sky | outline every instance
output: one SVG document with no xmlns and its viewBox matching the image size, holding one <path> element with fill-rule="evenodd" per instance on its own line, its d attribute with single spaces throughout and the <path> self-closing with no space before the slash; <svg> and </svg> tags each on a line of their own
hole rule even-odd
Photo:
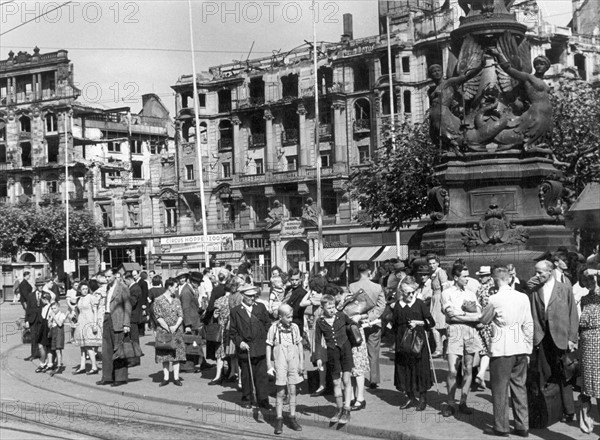
<svg viewBox="0 0 600 440">
<path fill-rule="evenodd" d="M 174 93 L 171 87 L 181 75 L 192 74 L 192 63 L 190 53 L 189 9 L 188 0 L 150 1 L 125 1 L 103 0 L 94 2 L 76 1 L 39 2 L 12 0 L 0 0 L 0 59 L 6 59 L 10 50 L 31 52 L 36 45 L 42 53 L 65 49 L 74 65 L 74 81 L 83 92 L 80 100 L 90 105 L 107 108 L 130 106 L 135 113 L 141 109 L 141 94 L 156 93 L 173 113 Z M 284 52 L 313 39 L 311 2 L 307 0 L 287 1 L 233 1 L 192 0 L 192 10 L 197 71 L 207 70 L 210 66 L 246 59 L 253 43 L 251 58 L 271 55 L 275 49 Z M 350 0 L 342 1 L 317 1 L 317 35 L 319 41 L 338 41 L 343 30 L 343 13 L 352 13 L 355 39 L 377 34 L 377 1 Z M 550 23 L 564 26 L 571 20 L 571 0 L 538 0 L 542 13 Z M 34 18 L 46 12 L 45 17 Z"/>
</svg>

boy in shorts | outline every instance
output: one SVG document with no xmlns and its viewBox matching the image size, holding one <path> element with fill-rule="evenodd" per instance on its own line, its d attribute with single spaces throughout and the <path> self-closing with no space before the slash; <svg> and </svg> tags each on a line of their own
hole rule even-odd
<svg viewBox="0 0 600 440">
<path fill-rule="evenodd" d="M 323 295 L 321 302 L 324 314 L 315 322 L 315 340 L 318 344 L 324 337 L 327 349 L 327 368 L 331 373 L 333 381 L 335 398 L 338 411 L 330 420 L 331 423 L 347 424 L 350 419 L 351 385 L 351 372 L 354 367 L 351 345 L 346 333 L 346 326 L 354 323 L 345 313 L 337 311 L 334 297 L 330 295 Z M 322 359 L 317 358 L 317 366 L 320 370 L 323 365 Z M 344 390 L 342 396 L 342 380 L 344 384 Z"/>
<path fill-rule="evenodd" d="M 275 434 L 281 434 L 283 426 L 283 405 L 287 387 L 289 392 L 290 416 L 289 425 L 292 430 L 297 431 L 303 430 L 296 420 L 296 385 L 303 382 L 303 369 L 304 361 L 302 339 L 298 326 L 292 322 L 293 316 L 293 307 L 283 303 L 278 309 L 279 320 L 274 322 L 269 329 L 267 336 L 266 356 L 269 375 L 275 376 L 277 392 L 276 401 L 276 413 Z"/>
</svg>

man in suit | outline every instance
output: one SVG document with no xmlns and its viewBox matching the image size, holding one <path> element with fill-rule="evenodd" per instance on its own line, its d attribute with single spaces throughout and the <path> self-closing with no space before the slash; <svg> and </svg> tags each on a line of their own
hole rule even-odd
<svg viewBox="0 0 600 440">
<path fill-rule="evenodd" d="M 135 281 L 141 288 L 141 293 L 140 300 L 142 311 L 140 322 L 138 322 L 138 328 L 140 337 L 145 335 L 146 312 L 148 303 L 148 293 L 149 289 L 147 280 L 148 274 L 144 271 L 138 274 L 138 270 L 133 270 L 132 273 L 134 277 Z"/>
<path fill-rule="evenodd" d="M 190 284 L 188 284 L 181 290 L 180 298 L 183 314 L 183 327 L 186 334 L 192 334 L 196 336 L 200 336 L 201 324 L 201 312 L 199 302 L 198 288 L 202 280 L 202 274 L 199 272 L 191 272 L 189 275 Z M 186 354 L 187 362 L 181 367 L 183 371 L 193 371 L 195 366 L 200 369 L 201 361 L 204 356 L 201 354 Z"/>
<path fill-rule="evenodd" d="M 142 320 L 142 288 L 135 280 L 134 274 L 135 270 L 131 272 L 126 272 L 123 276 L 124 283 L 125 283 L 129 290 L 129 298 L 131 305 L 131 313 L 130 322 L 131 326 L 130 335 L 132 342 L 137 342 L 139 345 L 140 338 L 139 329 L 139 325 Z M 132 367 L 140 365 L 140 358 L 138 357 L 128 360 L 128 367 Z"/>
<path fill-rule="evenodd" d="M 567 254 L 557 253 L 553 256 L 552 261 L 554 264 L 553 277 L 559 282 L 566 285 L 570 288 L 572 288 L 572 284 L 567 274 L 568 270 L 567 258 Z"/>
<path fill-rule="evenodd" d="M 95 383 L 98 385 L 104 385 L 119 386 L 127 383 L 128 374 L 127 359 L 119 359 L 113 360 L 114 349 L 123 341 L 125 335 L 131 332 L 131 319 L 132 307 L 129 295 L 129 288 L 120 280 L 116 279 L 113 269 L 109 269 L 104 272 L 108 283 L 107 290 L 106 304 L 104 312 L 103 327 L 102 354 L 102 380 Z"/>
<path fill-rule="evenodd" d="M 189 289 L 193 294 L 193 290 L 192 287 L 189 283 L 189 273 L 186 271 L 179 271 L 176 276 L 176 278 L 179 284 L 179 296 L 180 298 L 184 290 L 188 290 Z"/>
<path fill-rule="evenodd" d="M 28 271 L 23 271 L 23 278 L 19 286 L 20 301 L 23 308 L 25 311 L 27 308 L 26 303 L 30 296 L 33 290 L 33 287 L 30 280 L 32 274 Z"/>
<path fill-rule="evenodd" d="M 24 272 L 23 279 L 21 283 L 21 299 L 23 306 L 25 309 L 25 328 L 30 328 L 31 344 L 31 355 L 23 360 L 30 361 L 39 357 L 38 338 L 42 323 L 42 317 L 41 313 L 43 305 L 41 299 L 42 291 L 45 281 L 41 279 L 37 281 L 35 290 L 32 290 L 31 285 L 28 280 L 30 276 L 30 272 Z"/>
<path fill-rule="evenodd" d="M 249 409 L 252 408 L 251 396 L 252 392 L 252 386 L 250 368 L 254 379 L 254 386 L 256 393 L 257 404 L 264 409 L 270 410 L 267 370 L 266 353 L 266 345 L 267 333 L 271 323 L 265 304 L 255 302 L 257 291 L 253 285 L 245 285 L 237 289 L 242 295 L 242 303 L 231 310 L 230 323 L 230 336 L 236 347 L 241 369 L 242 391 L 242 407 Z"/>
<path fill-rule="evenodd" d="M 371 299 L 375 306 L 356 318 L 352 317 L 355 322 L 363 321 L 367 322 L 371 322 L 379 319 L 385 310 L 386 302 L 385 294 L 381 285 L 370 281 L 370 269 L 367 263 L 359 263 L 358 268 L 360 278 L 357 282 L 350 284 L 349 289 L 351 294 L 355 294 L 362 289 Z M 374 324 L 364 328 L 365 335 L 370 367 L 370 389 L 376 389 L 380 380 L 380 370 L 379 361 L 381 337 L 381 324 Z M 357 398 L 357 401 L 361 400 Z"/>
<path fill-rule="evenodd" d="M 509 387 L 515 422 L 514 434 L 527 438 L 529 429 L 529 418 L 526 387 L 527 369 L 533 345 L 533 322 L 528 296 L 510 287 L 511 274 L 507 267 L 498 267 L 493 270 L 493 279 L 498 289 L 496 294 L 490 296 L 488 305 L 484 308 L 480 322 L 492 325 L 492 336 L 489 349 L 491 357 L 490 364 L 490 372 L 493 403 L 494 424 L 492 429 L 485 433 L 505 437 L 509 435 Z"/>
<path fill-rule="evenodd" d="M 537 358 L 536 363 L 541 380 L 540 386 L 544 386 L 546 382 L 558 383 L 561 391 L 564 419 L 568 423 L 573 420 L 575 411 L 572 385 L 566 383 L 561 364 L 561 358 L 567 350 L 571 351 L 575 349 L 577 345 L 579 321 L 575 301 L 570 287 L 556 280 L 553 274 L 554 265 L 549 260 L 542 260 L 536 264 L 535 269 L 536 275 L 528 282 L 528 286 L 533 286 L 531 298 L 531 306 L 534 328 L 534 352 Z"/>
</svg>

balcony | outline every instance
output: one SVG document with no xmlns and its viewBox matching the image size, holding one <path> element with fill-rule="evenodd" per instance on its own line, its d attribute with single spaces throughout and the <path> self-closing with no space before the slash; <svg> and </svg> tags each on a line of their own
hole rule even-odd
<svg viewBox="0 0 600 440">
<path fill-rule="evenodd" d="M 124 184 L 122 177 L 118 176 L 119 177 L 111 177 L 107 176 L 106 179 L 106 187 L 112 187 L 125 185 Z"/>
<path fill-rule="evenodd" d="M 223 231 L 233 231 L 237 230 L 239 231 L 241 227 L 240 222 L 232 221 L 223 221 L 219 226 L 218 224 L 218 229 L 222 230 Z"/>
<path fill-rule="evenodd" d="M 248 101 L 250 106 L 260 106 L 264 105 L 265 101 L 265 99 L 263 96 L 257 97 L 253 97 L 251 96 Z"/>
<path fill-rule="evenodd" d="M 327 93 L 330 94 L 344 94 L 345 92 L 345 88 L 343 83 L 335 83 L 328 87 L 327 88 Z"/>
<path fill-rule="evenodd" d="M 332 138 L 332 125 L 330 124 L 320 124 L 319 127 L 319 138 L 322 140 L 327 140 Z"/>
<path fill-rule="evenodd" d="M 289 145 L 294 145 L 298 144 L 299 140 L 299 131 L 296 129 L 289 129 L 287 130 L 283 130 L 281 136 L 282 145 L 286 146 Z"/>
<path fill-rule="evenodd" d="M 302 88 L 301 87 L 300 93 L 301 97 L 313 97 L 314 95 L 314 86 L 310 86 L 312 87 Z"/>
<path fill-rule="evenodd" d="M 164 229 L 165 233 L 176 233 L 177 231 L 177 226 L 165 226 Z"/>
<path fill-rule="evenodd" d="M 354 133 L 369 133 L 371 130 L 371 124 L 369 119 L 358 119 L 354 121 Z"/>
<path fill-rule="evenodd" d="M 248 146 L 251 148 L 257 148 L 262 147 L 266 145 L 266 134 L 264 133 L 256 133 L 258 134 L 249 135 L 248 140 Z"/>
<path fill-rule="evenodd" d="M 229 138 L 222 138 L 218 140 L 218 150 L 220 151 L 224 151 L 231 150 L 233 147 L 233 139 Z"/>
</svg>

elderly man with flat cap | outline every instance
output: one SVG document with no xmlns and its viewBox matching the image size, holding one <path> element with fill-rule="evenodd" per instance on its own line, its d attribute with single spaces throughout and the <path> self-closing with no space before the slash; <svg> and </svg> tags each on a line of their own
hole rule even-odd
<svg viewBox="0 0 600 440">
<path fill-rule="evenodd" d="M 268 384 L 266 354 L 266 347 L 267 333 L 271 323 L 267 310 L 264 304 L 255 301 L 257 290 L 253 285 L 243 285 L 238 290 L 242 295 L 242 303 L 232 309 L 230 317 L 230 336 L 236 347 L 241 369 L 242 393 L 241 406 L 248 409 L 252 408 L 252 377 L 254 381 L 254 386 L 256 393 L 256 398 L 258 406 L 265 409 L 271 409 L 268 398 Z"/>
</svg>

